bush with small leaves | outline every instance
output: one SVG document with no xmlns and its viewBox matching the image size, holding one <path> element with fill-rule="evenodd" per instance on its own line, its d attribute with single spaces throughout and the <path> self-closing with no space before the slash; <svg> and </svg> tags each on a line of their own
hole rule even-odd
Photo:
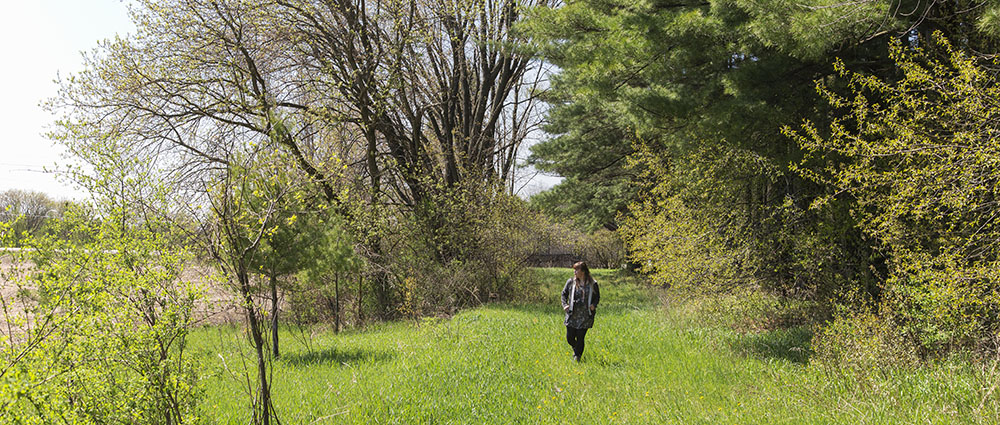
<svg viewBox="0 0 1000 425">
<path fill-rule="evenodd" d="M 23 267 L 8 276 L 19 290 L 15 299 L 4 299 L 5 327 L 0 335 L 0 416 L 16 423 L 143 424 L 178 424 L 198 422 L 196 407 L 200 393 L 196 365 L 186 351 L 185 338 L 192 324 L 193 307 L 201 292 L 195 285 L 179 279 L 189 256 L 186 251 L 167 242 L 168 238 L 152 230 L 159 226 L 153 222 L 122 224 L 120 211 L 111 211 L 101 220 L 78 210 L 70 210 L 63 219 L 52 223 L 54 234 L 28 238 L 24 243 L 31 248 L 15 259 Z M 21 309 L 6 308 L 17 304 Z"/>
</svg>

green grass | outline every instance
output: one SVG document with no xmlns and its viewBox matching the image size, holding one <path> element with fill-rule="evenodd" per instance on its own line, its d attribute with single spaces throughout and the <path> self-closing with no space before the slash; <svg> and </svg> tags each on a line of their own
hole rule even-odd
<svg viewBox="0 0 1000 425">
<path fill-rule="evenodd" d="M 603 297 L 595 327 L 588 335 L 583 363 L 574 363 L 566 341 L 556 294 L 569 274 L 564 270 L 541 270 L 539 275 L 551 297 L 540 304 L 494 305 L 463 312 L 450 319 L 388 324 L 360 332 L 319 335 L 310 351 L 288 334 L 283 334 L 284 356 L 274 364 L 276 404 L 282 424 L 336 423 L 423 424 L 514 423 L 537 424 L 587 423 L 660 424 L 710 424 L 997 423 L 996 397 L 992 395 L 982 404 L 983 388 L 993 385 L 967 363 L 955 361 L 913 371 L 877 374 L 861 378 L 851 373 L 835 373 L 809 364 L 809 331 L 797 329 L 741 334 L 724 327 L 699 324 L 695 314 L 682 308 L 665 309 L 654 291 L 643 288 L 632 280 L 607 271 L 596 271 Z M 239 331 L 229 327 L 196 330 L 189 341 L 206 366 L 204 414 L 222 424 L 247 423 L 247 401 L 238 346 Z"/>
</svg>

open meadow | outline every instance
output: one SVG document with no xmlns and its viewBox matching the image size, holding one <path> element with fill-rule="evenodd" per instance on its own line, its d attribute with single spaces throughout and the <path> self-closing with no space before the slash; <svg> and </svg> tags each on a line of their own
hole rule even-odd
<svg viewBox="0 0 1000 425">
<path fill-rule="evenodd" d="M 809 330 L 799 328 L 740 334 L 714 321 L 703 321 L 697 305 L 665 301 L 662 290 L 645 287 L 639 279 L 611 271 L 595 271 L 603 293 L 595 328 L 589 333 L 583 363 L 575 364 L 565 339 L 557 293 L 568 274 L 562 269 L 538 270 L 547 298 L 538 302 L 515 305 L 491 305 L 462 312 L 450 318 L 388 324 L 340 334 L 322 333 L 309 340 L 293 329 L 283 329 L 283 356 L 273 364 L 274 394 L 278 418 L 285 424 L 355 423 L 360 424 L 548 424 L 567 423 L 690 424 L 999 424 L 997 396 L 989 390 L 997 378 L 958 359 L 914 370 L 863 374 L 836 372 L 810 364 Z M 219 424 L 245 424 L 248 401 L 243 368 L 252 366 L 252 353 L 239 354 L 241 331 L 230 327 L 203 327 L 190 335 L 190 347 L 204 367 L 205 395 L 201 410 L 204 418 Z"/>
</svg>

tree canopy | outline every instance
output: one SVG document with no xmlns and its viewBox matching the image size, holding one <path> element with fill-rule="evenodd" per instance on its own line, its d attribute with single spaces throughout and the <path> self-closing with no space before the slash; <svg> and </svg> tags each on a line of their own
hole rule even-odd
<svg viewBox="0 0 1000 425">
<path fill-rule="evenodd" d="M 555 137 L 532 148 L 533 162 L 543 169 L 569 177 L 539 202 L 593 226 L 621 226 L 636 258 L 677 259 L 673 262 L 647 263 L 648 270 L 663 275 L 664 282 L 708 284 L 693 271 L 676 273 L 671 269 L 700 252 L 705 264 L 713 264 L 720 248 L 735 270 L 728 280 L 812 293 L 822 286 L 870 282 L 869 266 L 880 267 L 864 235 L 855 228 L 846 203 L 823 210 L 808 210 L 809 201 L 829 189 L 789 169 L 804 155 L 794 141 L 781 134 L 780 127 L 808 119 L 823 124 L 831 111 L 814 90 L 814 81 L 835 79 L 834 58 L 861 72 L 897 78 L 886 44 L 893 38 L 922 43 L 933 30 L 941 30 L 962 39 L 968 48 L 988 52 L 995 42 L 966 23 L 982 22 L 980 2 L 933 3 L 913 2 L 834 2 L 651 1 L 638 2 L 582 0 L 568 1 L 558 8 L 536 8 L 527 24 L 542 55 L 560 69 L 552 79 L 548 129 Z M 714 244 L 694 244 L 682 255 L 668 254 L 669 249 L 707 238 Z M 669 226 L 685 226 L 692 231 L 666 237 Z M 606 193 L 625 195 L 608 203 Z"/>
</svg>

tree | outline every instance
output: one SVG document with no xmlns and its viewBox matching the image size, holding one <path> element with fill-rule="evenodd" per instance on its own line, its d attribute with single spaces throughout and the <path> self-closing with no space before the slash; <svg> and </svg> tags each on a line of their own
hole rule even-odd
<svg viewBox="0 0 1000 425">
<path fill-rule="evenodd" d="M 58 217 L 65 206 L 53 200 L 43 193 L 12 189 L 0 193 L 0 221 L 12 224 L 16 222 L 12 231 L 19 235 L 33 235 L 40 231 L 47 220 Z M 10 242 L 16 245 L 19 237 Z"/>
<path fill-rule="evenodd" d="M 260 244 L 251 257 L 251 272 L 267 277 L 270 302 L 271 350 L 274 358 L 279 357 L 279 279 L 294 275 L 315 260 L 309 255 L 310 248 L 321 241 L 318 235 L 326 231 L 319 217 L 325 216 L 327 211 L 314 209 L 310 200 L 314 195 L 309 193 L 313 187 L 294 173 L 285 168 L 289 162 L 287 157 L 264 155 L 255 166 L 253 189 L 249 202 L 261 204 L 253 208 L 261 211 L 273 207 L 270 219 L 273 225 L 263 236 Z"/>
<path fill-rule="evenodd" d="M 78 121 L 61 123 L 61 131 L 53 136 L 66 144 L 77 157 L 90 166 L 73 174 L 73 179 L 113 208 L 134 210 L 136 215 L 120 217 L 123 228 L 133 222 L 161 222 L 165 228 L 152 230 L 183 234 L 174 241 L 180 246 L 199 249 L 212 256 L 243 311 L 248 339 L 255 354 L 255 388 L 249 388 L 253 408 L 252 417 L 255 423 L 269 423 L 275 416 L 272 403 L 270 381 L 270 350 L 264 312 L 257 300 L 262 291 L 254 278 L 254 266 L 259 266 L 261 248 L 267 238 L 275 235 L 293 186 L 277 180 L 280 175 L 293 182 L 310 178 L 303 172 L 304 178 L 290 177 L 292 171 L 280 173 L 276 170 L 299 170 L 288 165 L 297 159 L 293 153 L 277 150 L 270 132 L 252 136 L 237 124 L 209 122 L 188 134 L 178 129 L 169 137 L 177 137 L 181 143 L 202 144 L 206 151 L 193 148 L 167 152 L 150 148 L 153 136 L 149 127 L 124 126 L 120 132 L 102 133 L 97 122 L 93 128 L 87 114 L 79 110 Z M 100 119 L 148 120 L 148 111 L 116 109 Z M 198 127 L 200 118 L 193 116 L 191 126 Z M 116 69 L 110 62 L 102 65 Z M 148 69 L 135 72 L 155 72 Z M 205 138 L 215 138 L 210 144 Z"/>
<path fill-rule="evenodd" d="M 451 186 L 469 179 L 512 181 L 517 149 L 536 121 L 532 92 L 542 75 L 532 69 L 530 58 L 513 49 L 522 38 L 512 30 L 523 9 L 535 3 L 509 0 L 471 0 L 458 2 L 352 1 L 326 5 L 321 2 L 278 2 L 294 12 L 289 18 L 297 33 L 302 34 L 311 65 L 320 71 L 318 81 L 326 88 L 317 92 L 339 101 L 346 110 L 334 111 L 355 122 L 366 139 L 371 188 L 380 189 L 379 174 L 384 170 L 397 176 L 387 181 L 406 205 L 417 206 L 438 182 Z M 379 168 L 372 157 L 378 154 L 382 144 L 396 165 Z"/>
<path fill-rule="evenodd" d="M 474 190 L 490 191 L 496 184 L 512 188 L 518 149 L 539 120 L 535 95 L 543 74 L 532 64 L 530 57 L 514 49 L 523 38 L 511 28 L 519 21 L 522 9 L 536 1 L 500 0 L 436 1 L 358 1 L 328 5 L 321 2 L 278 2 L 293 11 L 289 18 L 297 34 L 302 34 L 309 67 L 315 70 L 316 92 L 340 108 L 325 110 L 339 121 L 350 123 L 364 139 L 366 172 L 370 182 L 366 191 L 374 203 L 386 200 L 403 205 L 405 214 L 415 214 L 418 224 L 431 232 L 460 225 L 472 217 L 437 215 L 439 203 L 464 196 L 463 192 Z M 436 254 L 431 260 L 443 265 L 452 260 L 466 241 L 452 239 L 431 247 Z M 364 243 L 370 262 L 378 271 L 388 264 L 379 240 L 368 238 Z M 376 301 L 387 315 L 391 294 L 387 277 L 376 278 Z"/>
<path fill-rule="evenodd" d="M 533 145 L 527 162 L 541 171 L 565 177 L 564 181 L 549 190 L 533 195 L 531 201 L 533 206 L 558 219 L 568 219 L 581 224 L 588 232 L 599 228 L 618 230 L 617 215 L 625 212 L 630 201 L 635 198 L 637 186 L 634 182 L 638 173 L 626 166 L 628 157 L 634 150 L 624 130 L 628 126 L 618 121 L 619 114 L 614 114 L 602 107 L 598 96 L 573 96 L 556 79 L 555 88 L 543 99 L 551 104 L 544 129 L 552 138 Z M 549 59 L 561 66 L 569 65 L 553 58 Z"/>
<path fill-rule="evenodd" d="M 334 318 L 334 332 L 340 332 L 342 323 L 340 287 L 341 278 L 355 272 L 362 267 L 361 259 L 354 250 L 354 242 L 337 217 L 325 219 L 326 228 L 311 246 L 309 252 L 312 261 L 305 274 L 306 284 L 311 288 L 317 288 L 322 296 L 329 305 Z M 361 300 L 359 290 L 357 302 Z M 332 280 L 333 286 L 329 287 Z"/>
<path fill-rule="evenodd" d="M 532 149 L 538 163 L 559 165 L 571 176 L 551 195 L 564 194 L 554 205 L 567 211 L 610 210 L 598 195 L 598 189 L 617 192 L 626 179 L 638 184 L 620 192 L 632 196 L 628 213 L 622 215 L 622 234 L 633 257 L 661 282 L 697 287 L 746 286 L 821 300 L 850 287 L 877 293 L 877 272 L 886 270 L 884 260 L 872 247 L 869 237 L 855 227 L 849 202 L 835 203 L 823 210 L 808 210 L 809 201 L 831 189 L 794 173 L 788 165 L 800 161 L 803 151 L 780 133 L 781 126 L 807 118 L 822 124 L 829 113 L 813 89 L 813 81 L 834 78 L 833 57 L 862 72 L 889 77 L 895 72 L 885 46 L 890 38 L 925 40 L 929 30 L 940 27 L 961 35 L 970 49 L 995 52 L 996 42 L 973 29 L 981 11 L 976 2 L 890 4 L 885 2 L 830 3 L 817 1 L 805 3 L 654 0 L 641 2 L 583 0 L 566 2 L 559 9 L 536 8 L 527 24 L 544 56 L 561 70 L 553 78 L 551 116 L 556 137 Z M 620 165 L 612 159 L 623 154 L 629 167 L 611 174 L 640 177 L 589 183 L 581 177 L 604 174 Z"/>
<path fill-rule="evenodd" d="M 274 407 L 270 364 L 272 351 L 268 345 L 265 308 L 258 303 L 257 298 L 261 291 L 253 279 L 254 267 L 260 259 L 259 255 L 268 238 L 273 236 L 284 223 L 280 222 L 280 203 L 287 193 L 280 185 L 275 192 L 268 189 L 276 189 L 267 183 L 274 170 L 253 160 L 261 158 L 253 154 L 245 159 L 232 157 L 222 179 L 210 183 L 208 189 L 211 214 L 202 223 L 202 232 L 206 237 L 198 241 L 212 255 L 233 292 L 238 298 L 244 317 L 247 335 L 255 356 L 256 387 L 249 389 L 252 402 L 252 422 L 267 425 L 278 416 Z"/>
<path fill-rule="evenodd" d="M 339 2 L 282 0 L 265 2 L 189 0 L 143 0 L 134 8 L 137 35 L 106 42 L 87 59 L 87 70 L 64 81 L 62 90 L 51 106 L 64 112 L 62 139 L 74 154 L 79 154 L 109 135 L 132 141 L 123 153 L 147 158 L 148 170 L 171 175 L 180 189 L 196 194 L 199 183 L 228 165 L 231 154 L 270 140 L 291 158 L 296 171 L 308 177 L 325 203 L 349 220 L 363 244 L 380 314 L 391 315 L 394 293 L 388 270 L 383 224 L 399 217 L 431 210 L 432 192 L 445 193 L 463 183 L 465 189 L 512 185 L 518 149 L 539 118 L 534 91 L 542 77 L 533 61 L 514 47 L 523 37 L 512 29 L 524 7 L 535 3 L 511 0 L 427 1 L 372 0 Z M 360 214 L 345 201 L 357 203 L 388 217 Z M 423 221 L 432 229 L 449 225 L 425 212 Z M 443 259 L 453 247 L 435 247 Z M 342 189 L 351 188 L 351 199 L 341 199 Z"/>
</svg>

